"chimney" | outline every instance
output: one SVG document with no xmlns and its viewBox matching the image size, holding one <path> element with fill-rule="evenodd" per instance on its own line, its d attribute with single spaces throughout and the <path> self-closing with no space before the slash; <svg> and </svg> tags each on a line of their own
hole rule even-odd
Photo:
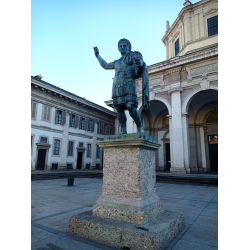
<svg viewBox="0 0 250 250">
<path fill-rule="evenodd" d="M 42 76 L 41 75 L 37 75 L 34 77 L 40 80 L 42 79 Z"/>
</svg>

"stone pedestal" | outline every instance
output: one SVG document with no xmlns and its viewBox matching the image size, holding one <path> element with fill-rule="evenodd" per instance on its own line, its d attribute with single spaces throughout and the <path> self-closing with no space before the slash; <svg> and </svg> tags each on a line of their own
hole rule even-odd
<svg viewBox="0 0 250 250">
<path fill-rule="evenodd" d="M 157 195 L 155 185 L 156 181 L 155 162 L 155 150 L 161 145 L 156 143 L 154 137 L 138 133 L 133 134 L 105 136 L 104 141 L 98 142 L 99 146 L 104 149 L 103 186 L 102 194 L 93 207 L 93 214 L 83 213 L 77 216 L 73 216 L 70 220 L 68 232 L 80 236 L 85 237 L 119 247 L 130 249 L 163 249 L 168 243 L 184 226 L 184 217 L 180 214 L 176 214 L 168 212 L 164 212 L 164 208 L 160 199 Z M 140 248 L 135 240 L 131 239 L 138 239 L 141 245 Z"/>
</svg>

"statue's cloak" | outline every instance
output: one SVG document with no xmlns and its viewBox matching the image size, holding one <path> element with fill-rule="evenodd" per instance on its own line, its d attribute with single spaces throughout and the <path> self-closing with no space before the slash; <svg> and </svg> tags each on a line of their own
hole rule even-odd
<svg viewBox="0 0 250 250">
<path fill-rule="evenodd" d="M 136 72 L 137 78 L 142 78 L 142 105 L 143 109 L 149 109 L 150 105 L 149 88 L 148 72 L 146 63 L 143 61 L 143 65 L 140 70 L 136 69 Z M 127 64 L 131 64 L 134 63 L 134 57 L 138 57 L 143 60 L 141 53 L 137 51 L 132 51 L 125 56 L 125 61 Z"/>
</svg>

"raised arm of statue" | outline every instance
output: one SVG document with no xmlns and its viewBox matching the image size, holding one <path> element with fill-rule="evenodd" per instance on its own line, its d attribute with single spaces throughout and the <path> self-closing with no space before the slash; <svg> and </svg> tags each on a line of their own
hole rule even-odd
<svg viewBox="0 0 250 250">
<path fill-rule="evenodd" d="M 95 55 L 99 62 L 101 66 L 105 69 L 115 69 L 114 64 L 114 62 L 110 63 L 107 63 L 99 54 L 99 52 L 98 47 L 94 47 L 94 51 Z"/>
</svg>

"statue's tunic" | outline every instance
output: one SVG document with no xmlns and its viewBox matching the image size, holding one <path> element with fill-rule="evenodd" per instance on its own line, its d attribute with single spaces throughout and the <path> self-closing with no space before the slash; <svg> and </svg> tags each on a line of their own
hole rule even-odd
<svg viewBox="0 0 250 250">
<path fill-rule="evenodd" d="M 132 103 L 133 105 L 137 107 L 138 105 L 138 101 L 136 91 L 135 79 L 139 77 L 139 76 L 136 71 L 135 65 L 134 63 L 130 64 L 127 64 L 124 59 L 125 58 L 122 58 L 114 62 L 115 74 L 115 76 L 113 80 L 112 97 L 114 106 L 124 104 L 128 102 Z"/>
</svg>

